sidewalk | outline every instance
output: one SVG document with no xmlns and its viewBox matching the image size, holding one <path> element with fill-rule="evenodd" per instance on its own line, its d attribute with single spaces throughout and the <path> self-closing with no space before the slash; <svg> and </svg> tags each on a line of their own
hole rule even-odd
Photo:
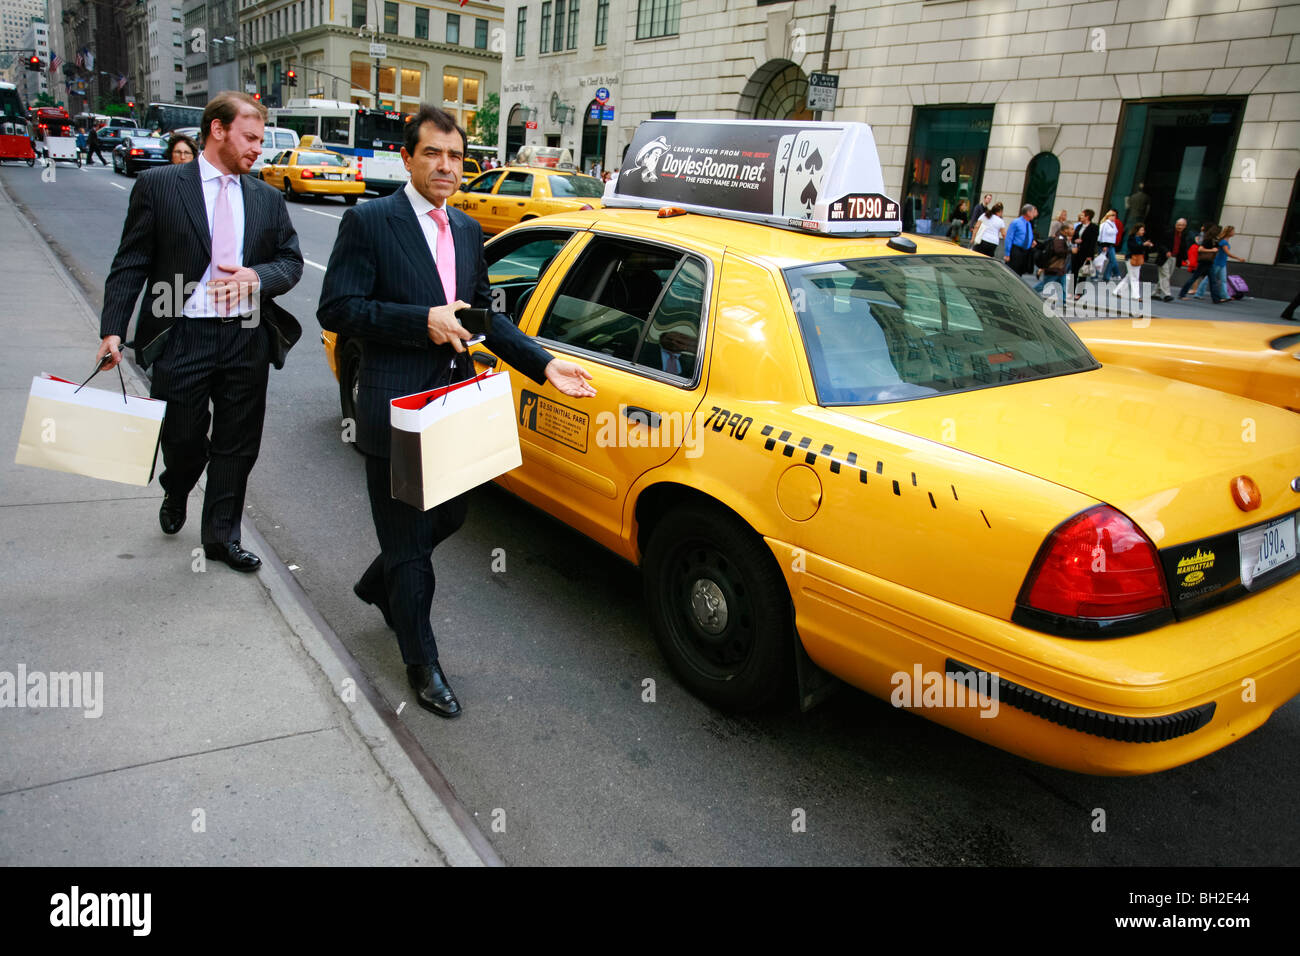
<svg viewBox="0 0 1300 956">
<path fill-rule="evenodd" d="M 288 571 L 247 523 L 242 541 L 264 559 L 262 571 L 243 576 L 214 561 L 195 571 L 201 488 L 190 498 L 188 523 L 174 539 L 162 534 L 156 517 L 162 492 L 13 464 L 31 378 L 44 371 L 81 381 L 92 364 L 99 323 L 72 280 L 0 187 L 0 330 L 6 346 L 0 353 L 0 557 L 0 821 L 0 865 L 481 865 L 498 861 L 457 805 L 434 792 L 442 778 L 376 708 L 385 706 L 309 604 Z M 15 705 L 18 676 L 74 671 L 102 677 L 102 696 L 80 708 Z M 147 395 L 147 386 L 123 364 L 129 391 Z M 116 372 L 92 384 L 117 389 Z"/>
</svg>

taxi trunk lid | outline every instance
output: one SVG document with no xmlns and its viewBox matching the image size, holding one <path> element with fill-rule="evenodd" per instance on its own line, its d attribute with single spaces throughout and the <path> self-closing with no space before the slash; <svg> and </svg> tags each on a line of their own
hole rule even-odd
<svg viewBox="0 0 1300 956">
<path fill-rule="evenodd" d="M 1290 485 L 1300 474 L 1300 416 L 1268 405 L 1129 369 L 1105 367 L 1092 371 L 888 405 L 837 409 L 857 417 L 924 437 L 1069 488 L 1116 507 L 1136 522 L 1159 549 L 1230 532 L 1300 509 L 1300 495 Z M 1262 494 L 1261 506 L 1247 513 L 1235 505 L 1229 484 L 1240 474 L 1254 479 Z"/>
</svg>

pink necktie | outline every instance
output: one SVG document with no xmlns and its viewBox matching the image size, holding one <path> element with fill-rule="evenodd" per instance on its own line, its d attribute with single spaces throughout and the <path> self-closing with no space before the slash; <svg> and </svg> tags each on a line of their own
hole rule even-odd
<svg viewBox="0 0 1300 956">
<path fill-rule="evenodd" d="M 446 209 L 432 209 L 429 213 L 437 225 L 438 233 L 436 248 L 436 263 L 446 299 L 446 305 L 456 301 L 455 259 L 455 252 Z"/>
<path fill-rule="evenodd" d="M 231 274 L 220 269 L 220 264 L 237 265 L 238 248 L 235 236 L 234 222 L 228 190 L 235 183 L 235 177 L 223 175 L 220 180 L 219 193 L 214 207 L 212 245 L 211 279 L 226 277 Z M 216 303 L 216 312 L 220 315 L 226 315 L 235 308 L 239 298 L 232 296 L 228 303 L 220 296 Z"/>
</svg>

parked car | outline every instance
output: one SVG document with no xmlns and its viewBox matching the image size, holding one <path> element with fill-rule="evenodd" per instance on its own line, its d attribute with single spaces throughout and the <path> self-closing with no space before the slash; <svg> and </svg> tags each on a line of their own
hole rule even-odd
<svg viewBox="0 0 1300 956">
<path fill-rule="evenodd" d="M 710 704 L 738 711 L 793 699 L 807 659 L 850 684 L 981 741 L 1053 766 L 1094 774 L 1143 774 L 1187 763 L 1243 738 L 1300 692 L 1300 555 L 1300 417 L 1266 403 L 1097 361 L 1076 334 L 1002 264 L 938 238 L 900 235 L 899 205 L 886 197 L 871 130 L 856 123 L 646 121 L 636 133 L 606 207 L 530 220 L 504 232 L 484 247 L 494 305 L 549 351 L 585 366 L 599 395 L 580 403 L 511 373 L 523 464 L 496 481 L 642 569 L 645 606 L 655 639 L 681 683 Z M 368 343 L 322 335 L 347 415 Z M 708 176 L 713 208 L 700 205 L 697 177 Z M 473 360 L 484 368 L 505 366 L 478 346 Z"/>
<path fill-rule="evenodd" d="M 147 135 L 141 135 L 138 130 L 129 135 L 124 136 L 121 143 L 113 150 L 113 172 L 132 177 L 138 174 L 141 170 L 157 166 L 168 165 L 169 160 L 166 154 L 167 138 Z"/>
</svg>

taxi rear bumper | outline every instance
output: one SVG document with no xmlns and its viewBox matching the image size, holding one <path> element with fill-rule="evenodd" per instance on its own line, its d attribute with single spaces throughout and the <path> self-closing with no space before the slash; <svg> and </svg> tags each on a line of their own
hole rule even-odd
<svg viewBox="0 0 1300 956">
<path fill-rule="evenodd" d="M 786 571 L 801 643 L 814 663 L 856 687 L 989 744 L 1045 764 L 1093 775 L 1130 775 L 1161 771 L 1204 757 L 1255 730 L 1300 691 L 1300 577 L 1294 577 L 1238 603 L 1152 633 L 1174 628 L 1186 639 L 1187 653 L 1160 673 L 1147 672 L 1126 662 L 1124 651 L 1146 635 L 1094 642 L 1046 635 L 915 592 L 806 553 L 804 572 Z M 1250 615 L 1242 624 L 1260 637 L 1235 656 L 1211 660 L 1195 651 L 1200 642 L 1225 633 L 1226 614 Z M 792 546 L 767 538 L 783 569 L 800 566 Z"/>
</svg>

